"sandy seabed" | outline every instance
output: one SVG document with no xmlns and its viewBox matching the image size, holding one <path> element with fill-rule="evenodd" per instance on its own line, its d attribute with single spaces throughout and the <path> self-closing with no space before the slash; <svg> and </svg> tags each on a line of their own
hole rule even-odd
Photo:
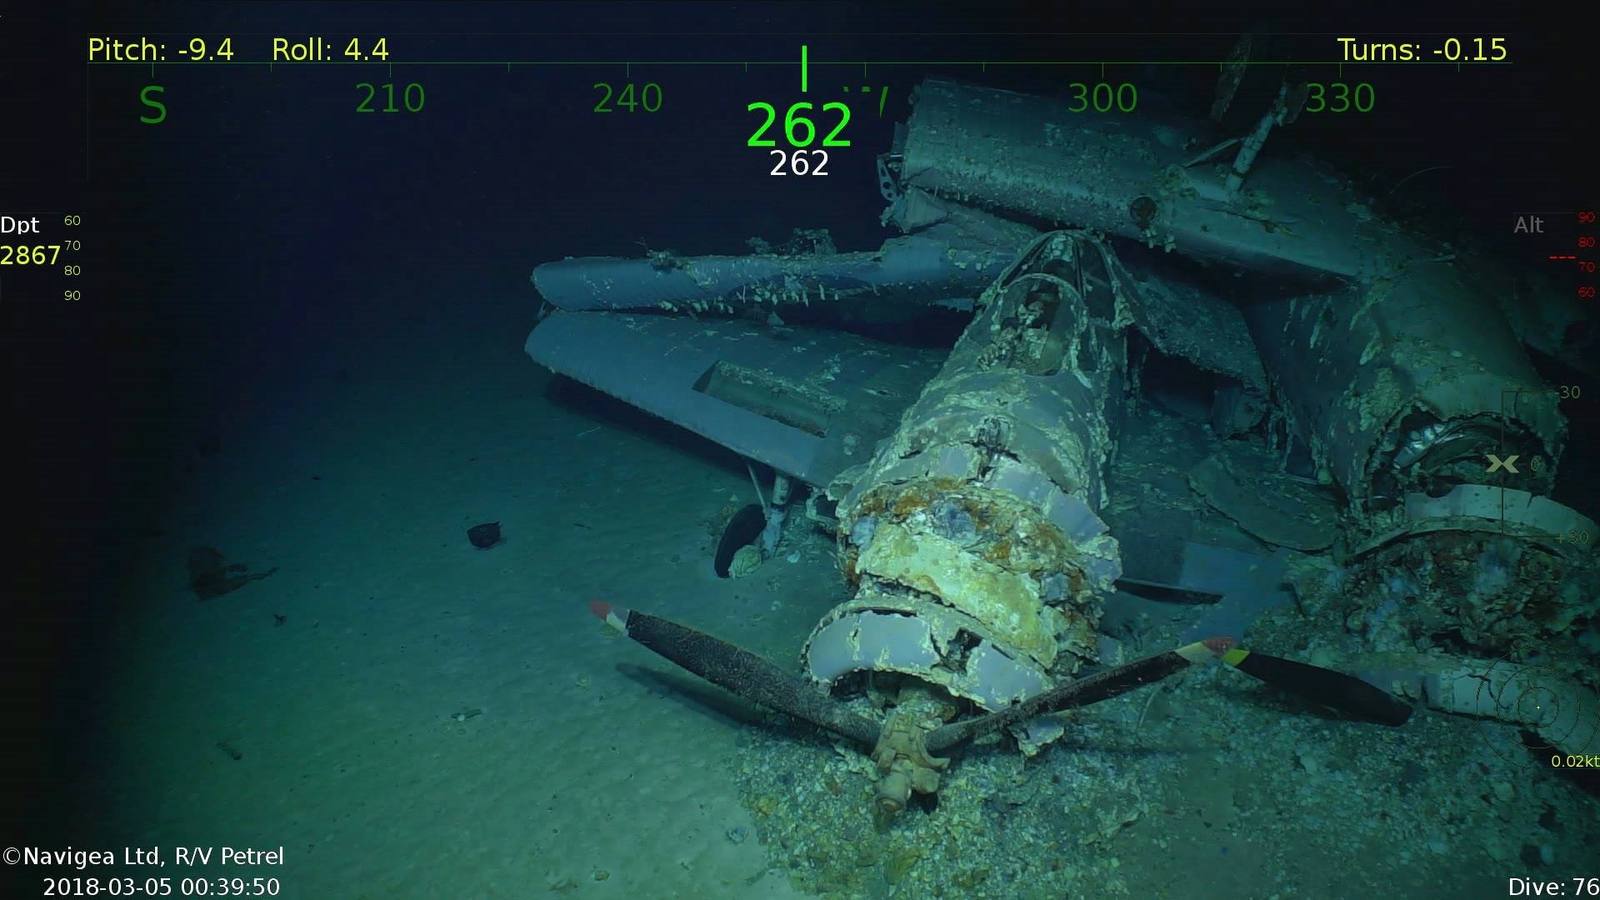
<svg viewBox="0 0 1600 900">
<path fill-rule="evenodd" d="M 91 808 L 103 810 L 92 840 L 139 846 L 285 847 L 283 865 L 239 868 L 165 866 L 158 875 L 273 876 L 292 897 L 785 897 L 793 891 L 769 865 L 731 776 L 735 737 L 749 724 L 705 701 L 668 664 L 608 632 L 586 609 L 596 596 L 681 619 L 773 656 L 790 659 L 828 597 L 789 602 L 804 584 L 828 585 L 825 559 L 768 562 L 803 578 L 720 580 L 711 572 L 709 521 L 728 504 L 750 502 L 750 481 L 734 459 L 612 404 L 592 409 L 593 396 L 556 389 L 513 339 L 451 353 L 435 341 L 407 352 L 392 345 L 350 374 L 299 390 L 300 400 L 244 398 L 221 424 L 222 450 L 183 475 L 184 490 L 123 574 L 127 612 L 112 650 L 118 683 L 106 685 L 104 776 L 83 786 Z M 230 561 L 275 574 L 203 603 L 189 590 L 185 559 L 194 545 L 218 547 Z M 487 551 L 470 546 L 465 530 L 482 521 L 501 521 L 505 540 Z"/>
</svg>

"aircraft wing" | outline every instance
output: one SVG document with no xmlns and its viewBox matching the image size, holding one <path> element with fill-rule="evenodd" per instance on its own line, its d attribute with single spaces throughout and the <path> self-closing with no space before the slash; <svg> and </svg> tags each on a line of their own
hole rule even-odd
<svg viewBox="0 0 1600 900">
<path fill-rule="evenodd" d="M 765 326 L 746 320 L 707 320 L 647 314 L 557 311 L 546 317 L 529 336 L 524 349 L 538 363 L 809 484 L 824 486 L 847 467 L 866 460 L 878 440 L 889 433 L 946 356 L 941 351 L 902 347 L 835 330 Z"/>
</svg>

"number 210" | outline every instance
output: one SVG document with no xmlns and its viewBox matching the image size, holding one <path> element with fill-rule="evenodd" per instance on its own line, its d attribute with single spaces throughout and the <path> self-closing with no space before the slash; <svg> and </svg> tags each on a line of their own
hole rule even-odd
<svg viewBox="0 0 1600 900">
<path fill-rule="evenodd" d="M 376 86 L 367 82 L 362 82 L 355 85 L 359 92 L 364 89 L 366 96 L 357 103 L 356 111 L 362 113 L 382 112 L 389 113 L 399 112 L 399 108 L 395 104 L 395 87 L 393 83 L 386 83 Z M 405 110 L 412 113 L 420 112 L 425 102 L 425 92 L 419 83 L 412 82 L 404 86 L 402 100 Z M 373 108 L 371 104 L 379 88 L 386 92 L 386 103 L 381 110 Z"/>
</svg>

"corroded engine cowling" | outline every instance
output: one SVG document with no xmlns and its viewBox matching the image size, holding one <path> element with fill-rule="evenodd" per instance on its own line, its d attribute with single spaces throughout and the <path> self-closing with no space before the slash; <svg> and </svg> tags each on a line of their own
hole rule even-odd
<svg viewBox="0 0 1600 900">
<path fill-rule="evenodd" d="M 1436 496 L 1458 484 L 1488 484 L 1548 495 L 1565 438 L 1565 422 L 1556 393 L 1543 381 L 1502 316 L 1476 286 L 1465 282 L 1454 268 L 1440 261 L 1399 261 L 1386 276 L 1335 293 L 1301 296 L 1251 304 L 1245 314 L 1264 362 L 1293 421 L 1323 472 L 1346 492 L 1359 515 L 1375 515 L 1398 508 L 1407 492 L 1420 491 Z M 1489 455 L 1520 458 L 1509 466 L 1495 466 Z"/>
<path fill-rule="evenodd" d="M 824 618 L 805 645 L 808 674 L 823 684 L 862 669 L 910 673 L 992 709 L 1039 692 L 1095 654 L 1099 598 L 1120 574 L 1119 548 L 1096 513 L 1105 500 L 1104 471 L 1114 447 L 1111 421 L 1123 395 L 1126 357 L 1122 328 L 1130 279 L 1105 244 L 1085 232 L 1056 232 L 1041 237 L 982 295 L 979 314 L 893 434 L 848 484 L 837 484 L 840 560 L 857 595 Z"/>
<path fill-rule="evenodd" d="M 1594 562 L 1595 523 L 1577 511 L 1546 498 L 1514 489 L 1463 484 L 1438 497 L 1409 493 L 1400 512 L 1385 518 L 1395 526 L 1353 549 L 1338 572 L 1336 588 L 1347 629 L 1380 650 L 1436 649 L 1498 655 L 1509 661 L 1538 660 L 1544 669 L 1592 688 L 1600 686 L 1600 569 Z"/>
</svg>

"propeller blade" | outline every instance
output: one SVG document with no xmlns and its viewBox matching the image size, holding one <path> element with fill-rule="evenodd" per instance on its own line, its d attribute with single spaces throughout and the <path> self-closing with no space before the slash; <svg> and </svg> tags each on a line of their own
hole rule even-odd
<svg viewBox="0 0 1600 900">
<path fill-rule="evenodd" d="M 1391 726 L 1405 725 L 1414 709 L 1393 695 L 1359 678 L 1338 671 L 1239 648 L 1231 648 L 1222 653 L 1223 662 L 1270 685 L 1350 716 Z"/>
<path fill-rule="evenodd" d="M 1009 725 L 1047 713 L 1088 705 L 1118 696 L 1167 677 L 1192 665 L 1209 660 L 1232 646 L 1232 638 L 1219 637 L 1197 642 L 1117 666 L 1062 685 L 1002 710 L 942 726 L 929 734 L 926 743 L 929 752 L 933 753 Z"/>
<path fill-rule="evenodd" d="M 589 605 L 592 613 L 637 642 L 680 667 L 747 700 L 799 718 L 870 747 L 876 743 L 880 730 L 878 724 L 853 712 L 792 673 L 755 654 L 694 629 L 638 611 L 616 607 L 602 601 L 594 601 Z"/>
</svg>

